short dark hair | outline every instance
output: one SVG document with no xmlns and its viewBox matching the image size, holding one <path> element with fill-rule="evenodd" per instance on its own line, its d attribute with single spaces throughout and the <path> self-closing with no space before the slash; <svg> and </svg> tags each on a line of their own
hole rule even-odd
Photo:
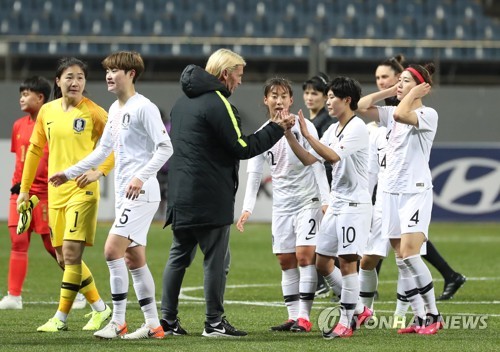
<svg viewBox="0 0 500 352">
<path fill-rule="evenodd" d="M 51 89 L 51 85 L 49 81 L 45 77 L 39 76 L 33 76 L 28 78 L 21 83 L 19 88 L 19 92 L 21 93 L 26 90 L 41 94 L 43 95 L 44 99 L 44 103 L 50 99 Z"/>
<path fill-rule="evenodd" d="M 326 90 L 328 83 L 331 79 L 325 73 L 319 72 L 317 75 L 312 77 L 304 82 L 303 81 L 302 88 L 304 92 L 307 88 L 311 88 L 317 91 L 322 92 L 325 96 L 327 92 Z"/>
<path fill-rule="evenodd" d="M 327 87 L 327 92 L 332 91 L 335 96 L 339 98 L 351 97 L 350 107 L 353 111 L 358 109 L 358 103 L 361 97 L 361 86 L 359 82 L 351 78 L 341 76 L 337 77 L 330 82 Z"/>
</svg>

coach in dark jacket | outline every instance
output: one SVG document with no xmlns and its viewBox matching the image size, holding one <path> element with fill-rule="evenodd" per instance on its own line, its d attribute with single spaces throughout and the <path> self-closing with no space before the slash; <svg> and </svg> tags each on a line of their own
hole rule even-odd
<svg viewBox="0 0 500 352">
<path fill-rule="evenodd" d="M 277 117 L 260 131 L 249 136 L 242 135 L 240 118 L 237 110 L 227 99 L 241 83 L 245 62 L 241 56 L 227 49 L 220 49 L 211 55 L 205 69 L 194 65 L 187 66 L 181 74 L 181 83 L 184 94 L 175 104 L 171 112 L 172 127 L 170 135 L 175 152 L 169 161 L 170 169 L 168 177 L 169 188 L 166 225 L 173 225 L 173 242 L 163 276 L 162 315 L 161 323 L 166 332 L 185 331 L 180 327 L 178 319 L 178 298 L 185 270 L 191 264 L 193 250 L 199 245 L 204 255 L 204 289 L 207 306 L 204 336 L 245 336 L 246 332 L 235 329 L 224 317 L 223 301 L 226 279 L 224 260 L 228 251 L 230 226 L 233 222 L 235 196 L 238 186 L 239 159 L 248 159 L 267 150 L 283 137 L 284 129 L 292 127 L 293 121 L 287 118 Z"/>
</svg>

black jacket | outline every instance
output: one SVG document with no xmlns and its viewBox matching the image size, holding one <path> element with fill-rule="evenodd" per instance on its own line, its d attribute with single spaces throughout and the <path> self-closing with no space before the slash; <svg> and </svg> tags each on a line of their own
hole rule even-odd
<svg viewBox="0 0 500 352">
<path fill-rule="evenodd" d="M 188 65 L 182 73 L 180 81 L 184 95 L 178 99 L 171 111 L 171 137 L 174 153 L 169 162 L 168 188 L 166 226 L 171 224 L 173 229 L 200 227 L 218 227 L 232 224 L 234 219 L 234 205 L 238 182 L 239 160 L 253 157 L 269 149 L 283 136 L 283 128 L 272 122 L 256 133 L 249 136 L 241 135 L 241 123 L 237 109 L 226 100 L 231 94 L 221 82 L 202 68 L 194 65 Z"/>
</svg>

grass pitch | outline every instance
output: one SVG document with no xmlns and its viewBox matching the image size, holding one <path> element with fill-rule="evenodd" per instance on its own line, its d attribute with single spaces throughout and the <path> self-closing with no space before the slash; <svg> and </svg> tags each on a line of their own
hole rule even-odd
<svg viewBox="0 0 500 352">
<path fill-rule="evenodd" d="M 478 329 L 444 329 L 435 336 L 401 336 L 391 329 L 361 329 L 350 339 L 323 341 L 317 322 L 321 310 L 336 305 L 327 298 L 315 301 L 312 314 L 313 332 L 306 334 L 269 332 L 269 327 L 287 319 L 286 310 L 283 304 L 280 284 L 281 274 L 278 263 L 271 251 L 270 224 L 247 224 L 245 233 L 241 234 L 233 227 L 231 242 L 232 264 L 225 297 L 227 318 L 235 327 L 248 331 L 248 337 L 236 339 L 211 339 L 202 337 L 204 318 L 202 256 L 200 252 L 186 274 L 180 308 L 181 325 L 189 332 L 189 336 L 171 337 L 161 340 L 124 341 L 120 340 L 105 341 L 94 338 L 91 333 L 80 330 L 88 319 L 83 316 L 91 309 L 71 311 L 68 322 L 69 331 L 57 333 L 37 333 L 35 329 L 55 313 L 62 273 L 45 251 L 38 236 L 33 234 L 29 257 L 29 269 L 23 292 L 24 309 L 16 311 L 0 311 L 0 351 L 123 351 L 156 351 L 160 350 L 181 351 L 277 351 L 403 351 L 498 351 L 500 344 L 500 263 L 498 259 L 500 244 L 500 223 L 433 223 L 430 236 L 436 246 L 453 268 L 467 276 L 468 280 L 452 301 L 437 303 L 443 316 L 485 317 L 488 326 Z M 161 294 L 161 277 L 168 255 L 171 239 L 171 229 L 163 229 L 158 222 L 151 227 L 147 252 L 149 265 L 156 282 L 156 295 L 159 302 Z M 103 255 L 103 246 L 110 224 L 99 224 L 95 247 L 85 249 L 84 259 L 92 270 L 101 295 L 110 304 L 109 276 Z M 384 262 L 380 277 L 379 300 L 374 304 L 377 316 L 391 316 L 395 306 L 396 267 L 392 256 Z M 0 293 L 6 294 L 7 272 L 10 244 L 5 223 L 1 223 L 3 234 L 0 238 Z M 141 325 L 143 318 L 131 285 L 127 313 L 129 328 L 134 330 Z M 437 294 L 441 294 L 443 282 L 439 274 L 431 267 Z"/>
</svg>

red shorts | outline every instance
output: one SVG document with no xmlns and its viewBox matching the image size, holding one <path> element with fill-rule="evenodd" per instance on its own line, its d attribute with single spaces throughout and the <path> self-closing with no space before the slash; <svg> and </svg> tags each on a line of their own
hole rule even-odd
<svg viewBox="0 0 500 352">
<path fill-rule="evenodd" d="M 33 231 L 39 234 L 50 234 L 48 216 L 48 198 L 40 198 L 38 205 L 34 209 L 32 215 L 32 220 L 30 226 L 29 231 Z M 13 226 L 17 227 L 19 219 L 19 214 L 17 211 L 17 200 L 18 194 L 14 195 L 11 195 L 10 200 L 9 214 L 8 223 L 8 227 Z"/>
</svg>

